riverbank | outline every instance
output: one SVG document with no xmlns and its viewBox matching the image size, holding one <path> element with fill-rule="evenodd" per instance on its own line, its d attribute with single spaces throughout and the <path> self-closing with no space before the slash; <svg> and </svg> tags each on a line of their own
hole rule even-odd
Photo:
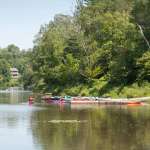
<svg viewBox="0 0 150 150">
<path fill-rule="evenodd" d="M 95 81 L 91 84 L 87 85 L 81 85 L 65 87 L 66 88 L 61 88 L 57 91 L 53 89 L 54 93 L 64 96 L 64 95 L 79 96 L 99 96 L 115 98 L 131 98 L 142 97 L 146 97 L 150 96 L 150 83 L 146 82 L 141 84 L 136 83 L 129 85 L 124 86 L 124 85 L 117 86 L 109 84 L 107 82 L 98 80 L 100 81 Z"/>
</svg>

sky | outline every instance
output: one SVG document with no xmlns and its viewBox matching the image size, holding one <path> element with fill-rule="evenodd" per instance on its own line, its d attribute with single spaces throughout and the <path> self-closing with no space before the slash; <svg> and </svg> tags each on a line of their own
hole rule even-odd
<svg viewBox="0 0 150 150">
<path fill-rule="evenodd" d="M 75 0 L 0 0 L 0 47 L 5 47 L 9 45 L 10 44 L 14 44 L 21 48 L 21 49 L 25 49 L 32 48 L 33 46 L 33 41 L 40 28 L 41 25 L 47 23 L 51 20 L 53 20 L 54 15 L 60 13 L 66 14 L 68 15 L 72 15 L 74 8 Z"/>
</svg>

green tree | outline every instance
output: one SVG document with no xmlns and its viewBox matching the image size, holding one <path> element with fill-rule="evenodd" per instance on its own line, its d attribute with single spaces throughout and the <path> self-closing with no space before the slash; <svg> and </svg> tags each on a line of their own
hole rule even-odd
<svg viewBox="0 0 150 150">
<path fill-rule="evenodd" d="M 10 73 L 10 67 L 6 60 L 1 58 L 1 55 L 0 58 L 0 87 L 3 88 L 7 86 L 8 85 L 11 78 Z"/>
</svg>

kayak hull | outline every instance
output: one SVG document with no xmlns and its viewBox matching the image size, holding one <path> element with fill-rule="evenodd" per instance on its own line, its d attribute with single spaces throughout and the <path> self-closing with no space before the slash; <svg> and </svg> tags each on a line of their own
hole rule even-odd
<svg viewBox="0 0 150 150">
<path fill-rule="evenodd" d="M 71 100 L 71 104 L 96 104 L 111 105 L 142 105 L 142 103 L 140 102 L 124 101 L 97 101 L 83 100 L 76 100 L 78 101 L 73 100 L 72 102 Z"/>
</svg>

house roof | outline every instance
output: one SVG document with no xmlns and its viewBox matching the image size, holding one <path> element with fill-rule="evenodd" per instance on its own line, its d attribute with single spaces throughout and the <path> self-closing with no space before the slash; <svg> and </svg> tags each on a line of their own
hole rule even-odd
<svg viewBox="0 0 150 150">
<path fill-rule="evenodd" d="M 13 72 L 18 72 L 18 69 L 16 68 L 10 68 L 10 71 Z"/>
</svg>

